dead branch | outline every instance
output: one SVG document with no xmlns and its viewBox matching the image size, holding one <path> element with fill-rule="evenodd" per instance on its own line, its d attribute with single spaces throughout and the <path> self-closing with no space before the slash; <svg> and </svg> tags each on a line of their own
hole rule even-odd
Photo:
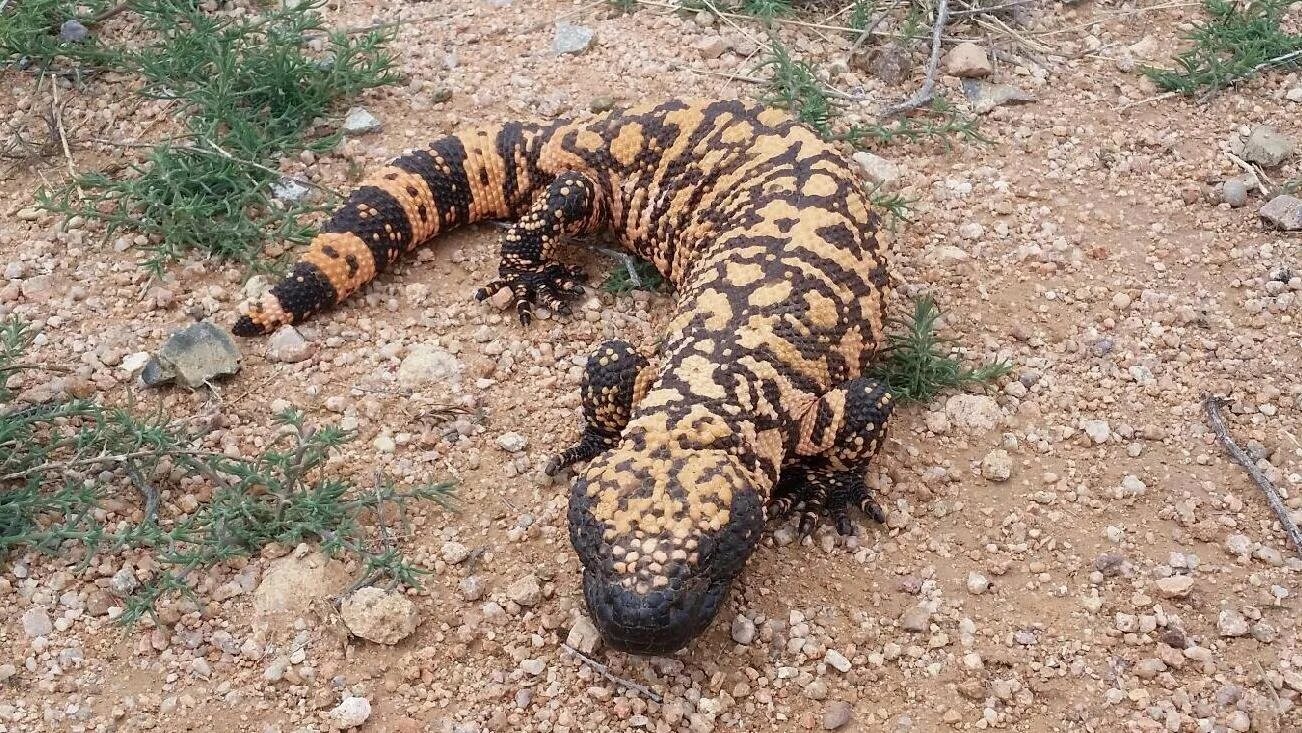
<svg viewBox="0 0 1302 733">
<path fill-rule="evenodd" d="M 1252 479 L 1266 496 L 1270 507 L 1292 542 L 1296 552 L 1302 558 L 1302 533 L 1292 519 L 1277 489 L 1273 484 L 1255 464 L 1243 449 L 1238 446 L 1229 433 L 1221 413 L 1221 407 L 1226 403 L 1222 398 L 1208 394 L 1203 403 L 1213 430 L 1220 442 L 1233 459 L 1247 471 Z"/>
<path fill-rule="evenodd" d="M 561 647 L 578 658 L 585 664 L 608 680 L 625 688 L 638 693 L 658 704 L 663 704 L 663 699 L 659 694 L 640 684 L 613 674 L 606 665 L 595 660 L 566 643 L 561 643 Z"/>
<path fill-rule="evenodd" d="M 937 12 L 933 30 L 931 51 L 927 65 L 924 83 L 917 93 L 902 102 L 886 108 L 878 114 L 882 117 L 893 117 L 905 112 L 918 108 L 931 102 L 935 94 L 936 75 L 942 46 L 942 34 L 949 17 L 949 7 L 948 0 L 938 0 Z"/>
</svg>

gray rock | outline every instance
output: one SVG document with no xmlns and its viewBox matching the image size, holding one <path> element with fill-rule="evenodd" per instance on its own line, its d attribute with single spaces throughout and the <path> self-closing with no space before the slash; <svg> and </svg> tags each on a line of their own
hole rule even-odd
<svg viewBox="0 0 1302 733">
<path fill-rule="evenodd" d="M 1221 194 L 1222 200 L 1226 203 L 1235 208 L 1241 207 L 1247 204 L 1248 200 L 1248 185 L 1241 179 L 1236 178 L 1225 181 L 1222 187 Z"/>
<path fill-rule="evenodd" d="M 482 598 L 486 590 L 486 584 L 480 576 L 476 575 L 472 575 L 464 578 L 459 582 L 459 589 L 465 598 L 469 601 L 476 601 Z"/>
<path fill-rule="evenodd" d="M 399 367 L 397 374 L 397 379 L 401 386 L 412 388 L 445 381 L 456 382 L 460 380 L 463 367 L 460 361 L 452 354 L 446 350 L 436 346 L 427 344 L 419 344 L 411 348 Z"/>
<path fill-rule="evenodd" d="M 823 726 L 824 730 L 836 730 L 841 728 L 851 721 L 853 712 L 853 708 L 848 702 L 842 701 L 835 701 L 829 705 L 825 710 L 823 718 Z"/>
<path fill-rule="evenodd" d="M 376 587 L 364 587 L 345 597 L 340 605 L 340 615 L 351 633 L 357 636 L 380 644 L 393 645 L 410 635 L 420 623 L 419 613 L 414 603 L 401 593 Z"/>
<path fill-rule="evenodd" d="M 60 27 L 58 36 L 60 41 L 66 43 L 79 43 L 85 41 L 90 37 L 90 33 L 89 29 L 77 20 L 71 19 L 63 22 Z"/>
<path fill-rule="evenodd" d="M 732 639 L 737 643 L 744 645 L 750 645 L 754 640 L 756 636 L 756 626 L 752 620 L 742 615 L 737 615 L 732 622 L 730 631 Z"/>
<path fill-rule="evenodd" d="M 296 363 L 310 358 L 315 351 L 315 345 L 307 341 L 293 326 L 283 325 L 275 331 L 267 341 L 267 358 L 273 361 L 288 363 Z"/>
<path fill-rule="evenodd" d="M 975 595 L 979 595 L 983 594 L 989 589 L 990 583 L 989 579 L 984 575 L 975 571 L 970 571 L 967 578 L 966 585 L 968 591 Z"/>
<path fill-rule="evenodd" d="M 882 47 L 872 55 L 868 63 L 868 71 L 874 76 L 888 84 L 895 85 L 902 83 L 911 73 L 914 66 L 912 56 L 903 48 L 897 44 L 891 43 Z"/>
<path fill-rule="evenodd" d="M 11 663 L 6 663 L 4 664 L 0 664 L 0 683 L 6 682 L 17 675 L 17 667 Z"/>
<path fill-rule="evenodd" d="M 519 664 L 520 668 L 527 673 L 533 676 L 541 675 L 546 669 L 546 664 L 544 660 L 538 659 L 524 659 Z"/>
<path fill-rule="evenodd" d="M 1258 163 L 1267 167 L 1274 167 L 1280 165 L 1294 153 L 1294 147 L 1293 142 L 1278 132 L 1270 125 L 1258 125 L 1251 130 L 1249 136 L 1242 142 L 1241 157 L 1250 162 Z"/>
<path fill-rule="evenodd" d="M 962 89 L 968 100 L 972 103 L 974 111 L 978 114 L 986 114 L 997 107 L 1010 104 L 1027 103 L 1037 101 L 1036 96 L 1013 85 L 988 83 L 977 79 L 963 79 L 962 84 Z"/>
<path fill-rule="evenodd" d="M 240 370 L 241 353 L 228 332 L 212 323 L 205 321 L 190 326 L 170 336 L 159 351 L 146 365 L 140 377 L 147 386 L 154 386 L 171 381 L 175 381 L 189 388 L 194 389 L 219 376 L 235 374 Z"/>
<path fill-rule="evenodd" d="M 1221 636 L 1226 637 L 1234 637 L 1247 635 L 1249 631 L 1249 625 L 1246 619 L 1237 611 L 1230 609 L 1225 609 L 1220 612 L 1217 619 L 1217 629 Z"/>
<path fill-rule="evenodd" d="M 381 121 L 364 107 L 353 107 L 347 111 L 343 125 L 343 131 L 349 134 L 360 135 L 379 131 L 383 129 Z"/>
<path fill-rule="evenodd" d="M 595 40 L 596 35 L 594 30 L 585 26 L 574 24 L 567 21 L 556 21 L 552 47 L 555 55 L 572 54 L 580 54 L 589 49 Z"/>
<path fill-rule="evenodd" d="M 1278 195 L 1259 209 L 1259 215 L 1268 222 L 1285 231 L 1302 231 L 1302 199 L 1289 195 Z"/>
<path fill-rule="evenodd" d="M 922 633 L 929 630 L 930 612 L 924 606 L 914 606 L 904 611 L 900 618 L 901 628 L 912 633 Z"/>
<path fill-rule="evenodd" d="M 1104 420 L 1089 420 L 1084 423 L 1083 428 L 1087 435 L 1095 445 L 1106 443 L 1111 435 L 1111 431 L 1109 423 Z"/>
<path fill-rule="evenodd" d="M 53 632 L 53 626 L 49 615 L 45 609 L 40 607 L 33 607 L 21 615 L 21 623 L 26 637 L 33 638 L 47 636 Z"/>
</svg>

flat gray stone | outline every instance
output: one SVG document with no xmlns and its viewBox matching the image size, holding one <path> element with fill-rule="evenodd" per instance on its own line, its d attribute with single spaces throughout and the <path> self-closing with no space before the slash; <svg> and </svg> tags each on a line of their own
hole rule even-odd
<svg viewBox="0 0 1302 733">
<path fill-rule="evenodd" d="M 1025 103 L 1037 101 L 1036 97 L 1032 94 L 1015 86 L 1004 84 L 989 83 L 976 79 L 969 78 L 961 80 L 962 88 L 966 97 L 973 105 L 974 111 L 979 114 L 986 114 L 997 107 L 1009 104 Z"/>
<path fill-rule="evenodd" d="M 574 24 L 567 21 L 557 21 L 554 32 L 553 45 L 553 52 L 558 55 L 571 54 L 580 54 L 589 49 L 595 40 L 596 34 L 594 30 L 585 26 Z"/>
<path fill-rule="evenodd" d="M 240 370 L 241 353 L 228 332 L 212 323 L 204 321 L 192 325 L 170 336 L 159 351 L 146 365 L 141 376 L 146 385 L 153 386 L 172 381 L 194 389 L 219 376 L 235 374 Z"/>
<path fill-rule="evenodd" d="M 347 111 L 343 125 L 344 133 L 359 135 L 382 130 L 382 122 L 364 107 L 353 107 Z"/>
<path fill-rule="evenodd" d="M 1292 141 L 1277 131 L 1271 125 L 1258 125 L 1251 130 L 1247 138 L 1243 141 L 1240 155 L 1247 161 L 1260 164 L 1267 167 L 1272 167 L 1280 165 L 1294 153 L 1294 145 Z"/>
<path fill-rule="evenodd" d="M 1302 199 L 1289 195 L 1279 195 L 1261 207 L 1258 212 L 1261 217 L 1275 226 L 1285 231 L 1302 231 Z"/>
</svg>

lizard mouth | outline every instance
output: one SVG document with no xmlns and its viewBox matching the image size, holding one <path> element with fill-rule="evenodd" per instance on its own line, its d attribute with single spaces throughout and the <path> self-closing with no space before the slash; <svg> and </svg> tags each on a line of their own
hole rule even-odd
<svg viewBox="0 0 1302 733">
<path fill-rule="evenodd" d="M 638 593 L 622 582 L 605 580 L 595 573 L 585 570 L 583 577 L 584 596 L 591 616 L 601 635 L 608 645 L 618 651 L 646 655 L 669 655 L 683 648 L 710 625 L 728 594 L 732 581 L 725 579 L 695 578 L 644 594 Z"/>
</svg>

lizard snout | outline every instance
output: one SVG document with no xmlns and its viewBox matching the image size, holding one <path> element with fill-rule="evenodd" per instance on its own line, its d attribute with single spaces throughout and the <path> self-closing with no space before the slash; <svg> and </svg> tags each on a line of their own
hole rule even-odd
<svg viewBox="0 0 1302 733">
<path fill-rule="evenodd" d="M 585 572 L 583 586 L 588 610 L 604 640 L 614 649 L 630 653 L 649 655 L 669 655 L 684 647 L 711 623 L 729 592 L 731 581 L 692 578 L 683 583 L 642 594 L 618 581 L 604 580 L 594 573 Z"/>
</svg>

